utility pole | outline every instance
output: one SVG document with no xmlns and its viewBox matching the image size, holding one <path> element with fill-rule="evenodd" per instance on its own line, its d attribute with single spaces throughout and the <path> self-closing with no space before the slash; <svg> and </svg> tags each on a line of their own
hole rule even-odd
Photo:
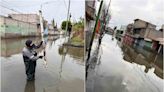
<svg viewBox="0 0 164 92">
<path fill-rule="evenodd" d="M 107 7 L 107 11 L 104 16 L 104 31 L 106 28 L 107 20 L 106 19 L 108 15 L 109 9 L 111 2 L 111 0 L 110 0 L 108 6 Z"/>
<path fill-rule="evenodd" d="M 72 15 L 71 14 L 70 12 L 69 16 L 69 20 L 71 23 L 71 19 L 70 21 Z"/>
<path fill-rule="evenodd" d="M 69 1 L 68 6 L 67 17 L 66 28 L 65 27 L 66 30 L 65 31 L 67 35 L 68 26 L 68 22 L 70 14 L 69 11 L 70 13 L 70 0 Z"/>
<path fill-rule="evenodd" d="M 109 12 L 109 8 L 111 3 L 111 0 L 110 0 L 108 5 L 106 14 L 105 18 L 107 18 L 108 12 Z M 105 19 L 105 28 L 106 26 L 107 20 Z"/>
<path fill-rule="evenodd" d="M 43 40 L 44 33 L 43 22 L 42 11 L 40 9 L 39 11 L 40 21 L 41 32 L 42 42 Z"/>
<path fill-rule="evenodd" d="M 46 55 L 46 49 L 45 51 L 46 45 L 44 41 L 44 34 L 43 21 L 42 12 L 43 11 L 39 10 L 40 21 L 41 31 L 41 38 L 44 44 L 44 48 L 42 52 L 43 52 L 44 60 L 45 68 L 47 68 L 47 64 Z"/>
<path fill-rule="evenodd" d="M 108 20 L 105 19 L 108 18 L 109 18 L 108 15 L 109 8 L 111 3 L 111 0 L 110 0 L 108 6 L 107 7 L 107 11 L 106 13 L 104 9 L 103 21 L 104 25 L 103 23 L 103 30 L 100 31 L 99 44 L 100 46 L 101 42 L 101 41 L 104 35 L 104 33 L 106 30 L 106 25 Z"/>
<path fill-rule="evenodd" d="M 101 9 L 103 4 L 103 0 L 102 0 L 100 4 L 100 5 L 97 17 L 96 16 L 96 21 L 92 35 L 89 47 L 88 54 L 87 61 L 87 63 L 90 57 L 91 50 L 94 38 L 97 26 L 100 15 Z"/>
<path fill-rule="evenodd" d="M 98 14 L 96 18 L 96 22 L 94 28 L 91 39 L 89 46 L 88 54 L 86 64 L 86 76 L 85 74 L 87 80 L 88 73 L 89 63 L 90 55 L 91 51 L 94 38 L 97 26 L 100 15 L 102 6 L 103 4 L 103 0 L 102 0 L 100 4 L 99 11 L 98 9 Z"/>
<path fill-rule="evenodd" d="M 50 2 L 44 2 L 46 3 L 42 3 L 40 6 L 39 14 L 40 18 L 40 22 L 41 30 L 42 41 L 44 41 L 43 37 L 44 35 L 44 31 L 43 24 L 44 20 L 43 22 L 42 12 L 42 8 L 44 4 L 48 4 Z"/>
</svg>

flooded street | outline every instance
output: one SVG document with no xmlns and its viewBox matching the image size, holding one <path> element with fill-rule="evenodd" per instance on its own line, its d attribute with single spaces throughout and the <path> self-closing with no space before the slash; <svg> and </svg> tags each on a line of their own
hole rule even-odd
<svg viewBox="0 0 164 92">
<path fill-rule="evenodd" d="M 98 40 L 96 39 L 93 44 L 93 47 L 92 56 L 90 60 L 90 63 L 88 71 L 88 75 L 86 83 L 86 91 L 89 92 L 163 92 L 163 59 L 162 55 L 158 55 L 152 52 L 136 46 L 130 46 L 123 43 L 122 39 L 119 41 L 115 40 L 117 39 L 112 39 L 112 36 L 106 34 L 103 38 L 100 47 L 97 46 Z"/>
<path fill-rule="evenodd" d="M 46 49 L 46 59 L 47 65 L 45 64 L 43 59 L 39 59 L 37 62 L 36 72 L 35 77 L 35 81 L 28 82 L 26 81 L 25 68 L 22 55 L 22 50 L 25 45 L 25 40 L 26 42 L 27 38 L 17 39 L 5 39 L 1 40 L 1 88 L 1 92 L 84 92 L 85 67 L 84 64 L 84 49 L 82 48 L 72 47 L 68 47 L 61 45 L 65 42 L 65 38 L 61 36 L 50 36 L 45 38 L 47 42 Z M 41 38 L 29 38 L 32 39 L 34 43 L 38 44 L 41 40 Z M 37 50 L 38 54 L 42 54 L 42 48 Z"/>
</svg>

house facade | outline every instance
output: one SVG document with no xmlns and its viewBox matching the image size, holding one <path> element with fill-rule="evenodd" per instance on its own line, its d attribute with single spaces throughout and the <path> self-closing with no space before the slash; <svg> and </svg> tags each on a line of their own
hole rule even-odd
<svg viewBox="0 0 164 92">
<path fill-rule="evenodd" d="M 40 18 L 39 15 L 35 14 L 9 14 L 8 17 L 2 16 L 0 16 L 1 20 L 0 20 L 1 22 L 0 23 L 1 27 L 0 25 L 1 33 L 1 38 L 8 38 L 17 37 L 32 36 L 40 36 L 41 34 L 40 20 L 38 19 Z M 48 25 L 48 23 L 45 19 L 43 22 L 44 29 L 46 29 L 47 25 Z"/>
<path fill-rule="evenodd" d="M 124 41 L 129 44 L 131 45 L 135 44 L 133 45 L 138 45 L 146 49 L 158 51 L 160 47 L 162 44 L 163 35 L 163 31 L 159 31 L 162 29 L 158 30 L 156 30 L 156 25 L 153 24 L 140 19 L 136 19 L 135 18 L 134 23 L 128 25 L 126 31 L 126 33 L 124 37 Z"/>
<path fill-rule="evenodd" d="M 34 24 L 18 20 L 14 19 L 13 19 L 9 17 L 0 16 L 0 31 L 1 29 L 0 34 L 1 38 L 10 38 L 21 37 L 32 36 L 36 36 L 37 34 L 37 26 Z"/>
</svg>

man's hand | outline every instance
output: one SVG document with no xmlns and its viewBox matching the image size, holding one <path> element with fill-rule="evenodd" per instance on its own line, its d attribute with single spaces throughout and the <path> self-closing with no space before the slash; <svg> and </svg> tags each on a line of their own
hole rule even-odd
<svg viewBox="0 0 164 92">
<path fill-rule="evenodd" d="M 42 57 L 44 56 L 39 56 L 40 59 L 44 58 Z"/>
<path fill-rule="evenodd" d="M 37 53 L 35 51 L 34 56 L 37 56 Z"/>
</svg>

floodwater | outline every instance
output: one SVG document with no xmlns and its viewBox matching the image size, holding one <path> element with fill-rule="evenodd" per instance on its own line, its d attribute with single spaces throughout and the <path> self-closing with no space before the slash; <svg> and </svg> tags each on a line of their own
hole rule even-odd
<svg viewBox="0 0 164 92">
<path fill-rule="evenodd" d="M 116 39 L 112 39 L 112 36 L 106 34 L 103 38 L 100 46 L 97 45 L 97 39 L 94 40 L 93 47 L 92 56 L 90 60 L 90 63 L 88 71 L 88 75 L 86 83 L 86 92 L 163 92 L 163 82 L 164 84 L 163 77 L 163 59 L 162 55 L 158 55 L 153 52 L 144 49 L 136 46 L 130 46 L 125 44 L 121 41 L 117 41 Z"/>
<path fill-rule="evenodd" d="M 83 58 L 84 49 L 82 48 L 72 47 L 68 47 L 61 45 L 68 39 L 61 36 L 50 36 L 45 38 L 46 43 L 47 41 L 46 50 L 46 59 L 47 65 L 44 61 L 44 59 L 39 59 L 37 62 L 36 72 L 35 77 L 35 81 L 28 82 L 26 81 L 25 68 L 22 55 L 22 48 L 26 45 L 24 44 L 27 39 L 27 38 L 17 39 L 5 39 L 1 40 L 1 88 L 1 92 L 84 92 L 85 69 L 84 62 L 84 56 Z M 32 39 L 34 43 L 38 44 L 41 40 L 41 38 L 28 38 L 28 39 Z M 43 55 L 43 48 L 41 48 L 37 50 L 39 54 Z"/>
</svg>

